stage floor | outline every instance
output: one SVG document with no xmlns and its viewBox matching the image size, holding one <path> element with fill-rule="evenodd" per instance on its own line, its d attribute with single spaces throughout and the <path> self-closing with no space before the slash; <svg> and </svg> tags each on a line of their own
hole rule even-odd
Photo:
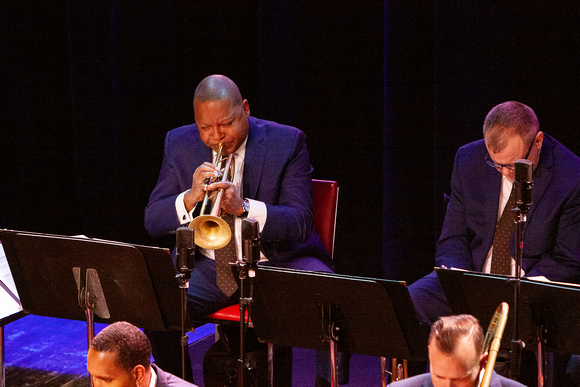
<svg viewBox="0 0 580 387">
<path fill-rule="evenodd" d="M 86 363 L 87 335 L 85 322 L 28 315 L 5 326 L 5 359 L 6 387 L 40 386 L 47 387 L 55 386 L 82 387 L 89 385 Z M 214 324 L 205 324 L 189 334 L 189 349 L 195 381 L 200 387 L 204 386 L 203 379 L 202 361 L 206 350 L 214 341 Z M 381 386 L 380 361 L 377 357 L 354 355 L 351 360 L 349 386 Z M 293 386 L 313 386 L 315 373 L 314 350 L 295 348 L 293 360 Z M 97 334 L 105 325 L 95 323 L 95 330 Z"/>
</svg>

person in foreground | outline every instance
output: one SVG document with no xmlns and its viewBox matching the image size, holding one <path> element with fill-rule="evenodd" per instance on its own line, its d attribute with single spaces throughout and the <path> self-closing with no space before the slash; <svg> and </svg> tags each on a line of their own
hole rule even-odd
<svg viewBox="0 0 580 387">
<path fill-rule="evenodd" d="M 194 387 L 196 386 L 160 369 L 155 364 L 151 364 L 151 346 L 145 334 L 137 327 L 127 322 L 116 322 L 106 327 L 92 340 L 87 357 L 87 368 L 95 387 L 107 386 L 124 387 L 172 387 Z"/>
<path fill-rule="evenodd" d="M 483 331 L 477 319 L 470 315 L 458 315 L 454 316 L 441 317 L 432 325 L 429 337 L 428 348 L 430 367 L 430 373 L 418 375 L 389 384 L 393 387 L 477 387 L 484 371 L 488 354 L 483 352 L 484 336 Z M 489 387 L 522 387 L 522 384 L 499 375 L 493 371 Z"/>
<path fill-rule="evenodd" d="M 145 211 L 145 227 L 152 237 L 172 234 L 179 226 L 186 225 L 198 215 L 207 190 L 224 189 L 221 207 L 229 218 L 233 218 L 232 239 L 234 244 L 228 258 L 231 263 L 242 260 L 241 226 L 243 218 L 249 217 L 258 220 L 262 255 L 273 266 L 310 271 L 332 272 L 332 261 L 313 225 L 312 171 L 304 133 L 296 128 L 257 118 L 251 116 L 249 102 L 243 98 L 237 85 L 228 77 L 221 75 L 210 75 L 201 81 L 195 91 L 193 101 L 195 123 L 171 130 L 166 135 L 163 161 L 158 180 Z M 188 287 L 188 311 L 193 321 L 239 301 L 240 293 L 230 266 L 224 271 L 218 262 L 226 248 L 220 249 L 196 248 L 196 263 Z M 166 334 L 162 340 L 152 339 L 153 332 L 147 332 L 152 342 L 157 363 L 170 370 L 171 364 L 179 364 L 179 336 L 174 335 L 170 343 Z M 235 168 L 233 182 L 225 181 L 208 184 L 208 179 L 218 175 L 214 162 L 221 143 L 223 156 L 233 155 Z M 317 361 L 317 375 L 328 381 L 331 368 Z M 159 340 L 165 344 L 164 354 L 158 347 Z M 216 278 L 232 286 L 220 285 Z"/>
</svg>

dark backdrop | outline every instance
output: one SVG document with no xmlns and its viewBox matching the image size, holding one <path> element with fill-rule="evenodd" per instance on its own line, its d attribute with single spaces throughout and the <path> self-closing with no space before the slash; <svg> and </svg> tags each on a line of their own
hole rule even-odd
<svg viewBox="0 0 580 387">
<path fill-rule="evenodd" d="M 432 269 L 435 242 L 442 222 L 454 153 L 461 144 L 481 138 L 481 125 L 487 111 L 496 104 L 512 98 L 534 107 L 543 129 L 579 152 L 579 42 L 580 10 L 578 1 L 409 1 L 251 0 L 197 1 L 77 1 L 5 1 L 0 8 L 1 68 L 0 113 L 0 228 L 63 234 L 76 234 L 135 243 L 169 246 L 172 238 L 151 239 L 143 229 L 143 212 L 161 165 L 164 135 L 169 129 L 193 122 L 192 96 L 195 85 L 210 73 L 224 73 L 238 83 L 255 116 L 299 127 L 307 134 L 315 178 L 336 180 L 341 186 L 335 257 L 339 271 L 351 274 L 414 280 Z"/>
</svg>

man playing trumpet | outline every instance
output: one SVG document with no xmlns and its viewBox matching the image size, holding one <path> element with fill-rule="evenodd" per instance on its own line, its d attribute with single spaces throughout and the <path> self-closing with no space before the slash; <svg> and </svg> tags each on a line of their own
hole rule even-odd
<svg viewBox="0 0 580 387">
<path fill-rule="evenodd" d="M 187 225 L 195 218 L 207 191 L 222 190 L 221 209 L 233 219 L 232 246 L 217 250 L 206 248 L 197 249 L 195 268 L 189 281 L 188 298 L 188 311 L 193 320 L 239 301 L 239 292 L 233 279 L 229 278 L 230 285 L 224 291 L 216 283 L 216 255 L 231 247 L 231 261 L 241 260 L 241 222 L 244 217 L 251 217 L 259 221 L 262 254 L 272 265 L 293 269 L 332 272 L 329 255 L 313 226 L 312 171 L 304 133 L 296 128 L 252 117 L 248 101 L 243 99 L 237 85 L 230 79 L 222 75 L 211 75 L 202 80 L 195 90 L 193 104 L 196 123 L 171 130 L 166 136 L 163 161 L 158 180 L 145 211 L 145 227 L 152 236 L 168 235 L 183 225 Z M 233 181 L 212 182 L 218 175 L 215 159 L 220 146 L 223 158 L 233 154 Z M 218 274 L 218 280 L 224 276 L 233 277 L 231 272 Z M 161 366 L 170 370 L 168 363 Z M 174 348 L 179 351 L 179 343 Z"/>
</svg>

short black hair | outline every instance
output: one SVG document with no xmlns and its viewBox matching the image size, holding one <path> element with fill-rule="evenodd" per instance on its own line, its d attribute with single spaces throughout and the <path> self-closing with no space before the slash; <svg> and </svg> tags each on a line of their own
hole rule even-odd
<svg viewBox="0 0 580 387">
<path fill-rule="evenodd" d="M 137 327 L 127 322 L 116 322 L 106 327 L 97 335 L 93 339 L 90 346 L 94 351 L 103 352 L 116 352 L 117 356 L 116 365 L 123 369 L 130 371 L 137 365 L 142 365 L 149 370 L 151 363 L 151 345 L 146 335 Z"/>
</svg>

